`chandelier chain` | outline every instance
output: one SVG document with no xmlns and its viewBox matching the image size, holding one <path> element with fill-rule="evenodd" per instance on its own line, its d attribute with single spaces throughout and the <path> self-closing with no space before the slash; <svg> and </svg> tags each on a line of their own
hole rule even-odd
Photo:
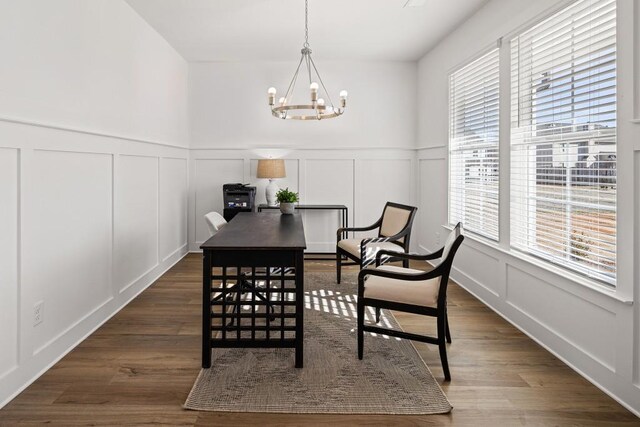
<svg viewBox="0 0 640 427">
<path fill-rule="evenodd" d="M 305 0 L 305 40 L 304 47 L 307 48 L 309 47 L 309 43 L 308 40 L 309 36 L 308 25 L 308 0 Z"/>
</svg>

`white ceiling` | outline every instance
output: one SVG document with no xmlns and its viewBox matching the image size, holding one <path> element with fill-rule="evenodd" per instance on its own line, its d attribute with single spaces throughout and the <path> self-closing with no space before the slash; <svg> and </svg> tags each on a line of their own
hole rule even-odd
<svg viewBox="0 0 640 427">
<path fill-rule="evenodd" d="M 298 54 L 304 39 L 304 0 L 127 0 L 130 5 L 188 61 L 261 60 L 290 60 Z M 417 60 L 447 34 L 481 7 L 488 0 L 425 0 L 423 6 L 403 8 L 407 0 L 309 0 L 309 42 L 316 58 L 371 60 Z"/>
</svg>

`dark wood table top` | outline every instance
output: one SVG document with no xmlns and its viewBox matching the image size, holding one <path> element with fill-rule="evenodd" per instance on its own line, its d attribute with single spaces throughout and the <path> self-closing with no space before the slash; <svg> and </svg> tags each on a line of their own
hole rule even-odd
<svg viewBox="0 0 640 427">
<path fill-rule="evenodd" d="M 240 212 L 224 227 L 199 247 L 204 250 L 270 250 L 279 249 L 302 250 L 307 249 L 302 220 L 299 214 L 287 215 L 269 212 L 265 213 Z"/>
</svg>

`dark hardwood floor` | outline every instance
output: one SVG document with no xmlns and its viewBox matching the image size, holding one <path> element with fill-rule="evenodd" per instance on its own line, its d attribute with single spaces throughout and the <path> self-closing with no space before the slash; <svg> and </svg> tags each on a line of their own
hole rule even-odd
<svg viewBox="0 0 640 427">
<path fill-rule="evenodd" d="M 200 321 L 201 255 L 187 256 L 149 288 L 0 411 L 0 425 L 48 423 L 62 425 L 145 425 L 154 424 L 177 425 L 329 425 L 405 425 L 517 426 L 522 425 L 585 426 L 640 425 L 640 420 L 455 284 L 450 285 L 449 311 L 453 342 L 448 349 L 453 382 L 444 383 L 437 348 L 417 342 L 416 346 L 454 406 L 453 413 L 436 416 L 379 416 L 305 415 L 214 413 L 187 411 L 181 407 L 200 369 Z M 433 330 L 432 320 L 398 313 L 398 321 L 406 330 Z M 334 271 L 335 264 L 329 261 L 308 261 L 307 271 Z"/>
</svg>

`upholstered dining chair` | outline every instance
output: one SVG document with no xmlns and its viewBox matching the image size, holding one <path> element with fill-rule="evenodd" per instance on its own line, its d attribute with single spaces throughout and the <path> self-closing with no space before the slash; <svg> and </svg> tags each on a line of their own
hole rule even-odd
<svg viewBox="0 0 640 427">
<path fill-rule="evenodd" d="M 223 227 L 227 224 L 227 222 L 222 215 L 217 212 L 213 211 L 208 213 L 204 216 L 209 230 L 210 236 L 212 236 Z"/>
<path fill-rule="evenodd" d="M 446 382 L 451 380 L 446 351 L 446 342 L 451 342 L 447 310 L 447 288 L 449 276 L 455 254 L 463 240 L 461 223 L 458 223 L 448 237 L 444 247 L 433 253 L 424 255 L 407 253 L 399 253 L 382 250 L 376 254 L 376 268 L 362 270 L 359 274 L 358 283 L 357 315 L 358 333 L 358 357 L 361 361 L 363 357 L 365 331 L 438 345 L 442 365 Z M 366 307 L 375 308 L 375 323 L 378 324 L 380 319 L 380 309 L 386 309 L 430 316 L 437 318 L 437 337 L 415 334 L 364 323 Z M 381 259 L 386 256 L 393 256 L 408 260 L 431 260 L 441 258 L 440 263 L 432 270 L 427 272 L 419 270 L 394 266 L 380 266 Z"/>
<path fill-rule="evenodd" d="M 341 228 L 337 230 L 336 259 L 337 284 L 341 282 L 341 271 L 342 265 L 359 265 L 361 269 L 371 265 L 375 262 L 376 253 L 383 249 L 389 252 L 408 252 L 410 241 L 412 224 L 418 208 L 392 202 L 387 202 L 385 206 L 381 217 L 373 224 L 367 227 Z M 367 238 L 346 238 L 349 232 L 356 232 L 369 231 L 378 229 L 378 236 Z M 354 262 L 343 263 L 343 257 L 350 259 Z M 386 257 L 384 261 L 395 261 L 394 257 Z M 408 268 L 408 260 L 403 259 L 403 265 Z"/>
</svg>

